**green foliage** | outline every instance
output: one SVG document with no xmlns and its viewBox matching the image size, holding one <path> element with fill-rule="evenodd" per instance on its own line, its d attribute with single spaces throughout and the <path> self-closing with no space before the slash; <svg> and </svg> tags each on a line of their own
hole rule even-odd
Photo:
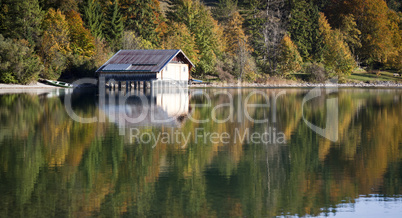
<svg viewBox="0 0 402 218">
<path fill-rule="evenodd" d="M 192 62 L 193 64 L 197 65 L 199 61 L 198 58 L 198 51 L 196 47 L 195 40 L 194 36 L 191 34 L 186 25 L 182 24 L 184 23 L 179 23 L 173 22 L 170 26 L 171 26 L 171 28 L 167 35 L 167 36 L 164 43 L 164 48 L 167 49 L 181 49 Z"/>
<path fill-rule="evenodd" d="M 334 72 L 338 76 L 350 75 L 353 70 L 356 66 L 356 64 L 348 46 L 344 41 L 344 35 L 338 29 L 332 30 L 325 16 L 321 12 L 319 22 L 319 26 L 320 33 L 323 39 L 324 44 L 323 57 L 323 62 L 328 70 Z"/>
<path fill-rule="evenodd" d="M 5 0 L 0 3 L 0 34 L 1 34 L 8 38 L 23 39 L 27 40 L 31 46 L 36 46 L 40 40 L 41 30 L 40 26 L 43 14 L 39 6 L 38 0 Z"/>
<path fill-rule="evenodd" d="M 124 29 L 123 20 L 122 16 L 120 12 L 120 7 L 118 3 L 118 0 L 113 0 L 112 5 L 108 5 L 107 12 L 106 10 L 105 20 L 104 31 L 105 37 L 111 48 L 115 51 L 120 49 L 121 47 L 122 38 Z"/>
<path fill-rule="evenodd" d="M 101 65 L 100 61 L 110 56 L 110 50 L 115 51 L 122 49 L 182 49 L 196 65 L 195 76 L 212 75 L 223 75 L 222 78 L 248 78 L 251 82 L 259 72 L 288 74 L 299 70 L 300 66 L 298 57 L 295 65 L 285 64 L 298 55 L 293 48 L 297 49 L 303 61 L 325 64 L 326 71 L 336 74 L 349 74 L 354 63 L 353 58 L 366 65 L 401 70 L 400 55 L 402 51 L 402 17 L 400 0 L 352 0 L 344 1 L 322 0 L 277 0 L 273 1 L 257 0 L 221 0 L 217 1 L 183 0 L 160 1 L 152 0 L 0 0 L 0 33 L 6 38 L 29 41 L 27 45 L 39 54 L 46 69 L 42 74 L 43 77 L 56 78 L 63 74 L 73 74 L 74 69 L 81 75 L 90 75 L 89 71 Z M 331 29 L 330 34 L 323 34 L 319 26 L 320 11 L 327 15 Z M 282 46 L 281 41 L 285 33 L 289 34 L 292 45 Z M 18 82 L 11 73 L 3 73 L 3 80 Z M 49 17 L 49 10 L 54 10 L 53 18 Z"/>
<path fill-rule="evenodd" d="M 344 37 L 344 41 L 348 44 L 350 49 L 352 49 L 351 50 L 353 54 L 356 49 L 360 49 L 362 46 L 360 37 L 361 33 L 361 32 L 357 27 L 354 16 L 352 14 L 346 15 L 345 15 L 341 17 L 342 22 L 340 27 L 340 31 L 341 31 Z"/>
<path fill-rule="evenodd" d="M 196 74 L 200 75 L 211 74 L 215 74 L 215 66 L 217 62 L 217 58 L 221 55 L 224 49 L 223 33 L 217 23 L 212 17 L 210 12 L 203 4 L 198 1 L 186 0 L 171 0 L 170 10 L 167 14 L 167 17 L 171 20 L 177 23 L 182 23 L 187 26 L 187 27 L 195 39 L 196 47 L 198 51 L 198 64 L 196 67 Z"/>
<path fill-rule="evenodd" d="M 28 46 L 28 42 L 24 40 L 19 40 L 5 39 L 0 33 L 0 82 L 7 83 L 16 83 L 27 84 L 36 80 L 43 69 L 43 66 L 40 61 L 39 57 L 36 56 L 33 49 Z"/>
<path fill-rule="evenodd" d="M 213 10 L 213 14 L 215 18 L 219 21 L 226 21 L 234 13 L 238 13 L 237 11 L 237 7 L 238 1 L 236 0 L 219 0 L 216 7 Z"/>
<path fill-rule="evenodd" d="M 103 38 L 103 29 L 104 21 L 102 9 L 99 0 L 85 0 L 84 5 L 82 9 L 83 19 L 85 23 L 87 28 L 91 31 L 92 35 L 97 38 Z"/>
<path fill-rule="evenodd" d="M 124 21 L 125 30 L 135 31 L 139 36 L 155 45 L 159 45 L 161 37 L 166 31 L 166 25 L 163 18 L 159 5 L 159 1 L 155 0 L 144 0 L 140 1 L 134 0 L 121 0 L 120 3 L 123 17 Z"/>
<path fill-rule="evenodd" d="M 388 7 L 393 10 L 397 12 L 398 12 L 402 11 L 402 1 L 398 0 L 386 0 Z"/>
<path fill-rule="evenodd" d="M 122 44 L 122 49 L 126 50 L 145 49 L 151 49 L 155 48 L 152 46 L 154 46 L 151 42 L 144 39 L 140 36 L 137 36 L 135 32 L 133 31 L 124 31 L 123 35 Z"/>
<path fill-rule="evenodd" d="M 297 46 L 300 54 L 305 61 L 312 60 L 320 60 L 322 53 L 322 43 L 319 37 L 318 26 L 318 20 L 319 16 L 318 12 L 318 7 L 310 0 L 293 0 L 291 4 L 291 14 L 289 22 L 289 27 L 288 31 L 292 40 Z"/>
</svg>

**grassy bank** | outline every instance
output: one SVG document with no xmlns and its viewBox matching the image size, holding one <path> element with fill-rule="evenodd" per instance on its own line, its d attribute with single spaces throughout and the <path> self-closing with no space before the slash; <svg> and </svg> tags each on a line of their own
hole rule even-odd
<svg viewBox="0 0 402 218">
<path fill-rule="evenodd" d="M 382 71 L 378 70 L 374 71 L 356 70 L 349 76 L 346 78 L 351 82 L 375 82 L 388 81 L 398 83 L 402 83 L 402 78 L 401 76 L 397 77 L 393 76 L 395 75 L 393 74 L 397 72 L 386 71 Z"/>
</svg>

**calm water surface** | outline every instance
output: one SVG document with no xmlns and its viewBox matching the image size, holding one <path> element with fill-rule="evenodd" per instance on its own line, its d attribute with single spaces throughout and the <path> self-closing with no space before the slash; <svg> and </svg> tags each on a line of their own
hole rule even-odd
<svg viewBox="0 0 402 218">
<path fill-rule="evenodd" d="M 320 96 L 307 100 L 309 89 L 190 89 L 179 92 L 171 90 L 127 97 L 112 91 L 105 94 L 105 99 L 95 91 L 43 91 L 36 93 L 0 94 L 0 217 L 24 216 L 37 217 L 47 216 L 200 216 L 215 217 L 236 216 L 259 217 L 288 215 L 303 216 L 330 216 L 399 217 L 402 212 L 402 89 L 340 89 L 327 95 L 325 89 Z M 311 125 L 327 130 L 319 134 L 311 129 Z M 75 114 L 75 120 L 70 117 L 71 111 Z M 97 118 L 89 121 L 82 118 Z M 71 99 L 71 110 L 67 108 Z"/>
</svg>

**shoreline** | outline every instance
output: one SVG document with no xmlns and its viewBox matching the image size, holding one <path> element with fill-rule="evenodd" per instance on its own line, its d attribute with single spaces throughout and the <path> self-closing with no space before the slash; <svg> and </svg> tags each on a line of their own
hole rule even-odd
<svg viewBox="0 0 402 218">
<path fill-rule="evenodd" d="M 18 84 L 8 84 L 0 83 L 0 89 L 35 89 L 56 89 L 61 88 L 63 87 L 58 87 L 45 84 L 43 83 L 37 82 L 35 83 L 26 85 Z"/>
<path fill-rule="evenodd" d="M 264 84 L 260 83 L 221 83 L 199 84 L 193 84 L 188 86 L 191 88 L 248 88 L 310 88 L 321 87 L 326 88 L 324 87 L 332 88 L 330 87 L 347 88 L 402 88 L 402 83 L 397 83 L 386 81 L 381 82 L 365 83 L 364 82 L 354 83 L 346 83 L 342 84 L 334 83 L 314 83 L 302 82 L 304 83 L 295 82 L 285 83 L 287 82 L 277 83 L 268 83 Z"/>
<path fill-rule="evenodd" d="M 307 88 L 324 87 L 332 88 L 330 87 L 349 88 L 402 88 L 402 83 L 397 83 L 386 81 L 382 82 L 366 83 L 363 82 L 357 83 L 346 83 L 342 84 L 332 83 L 305 83 L 293 82 L 285 83 L 287 82 L 275 83 L 223 83 L 195 84 L 189 85 L 189 88 Z M 0 90 L 4 91 L 7 90 L 22 90 L 45 89 L 63 89 L 65 88 L 54 86 L 49 85 L 42 83 L 38 82 L 35 84 L 24 85 L 18 84 L 6 84 L 0 83 Z"/>
</svg>

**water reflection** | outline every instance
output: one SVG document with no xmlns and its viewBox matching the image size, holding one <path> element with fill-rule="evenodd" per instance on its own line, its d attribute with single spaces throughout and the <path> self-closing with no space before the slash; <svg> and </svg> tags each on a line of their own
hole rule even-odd
<svg viewBox="0 0 402 218">
<path fill-rule="evenodd" d="M 73 111 L 83 117 L 94 117 L 106 114 L 106 121 L 86 124 L 73 121 L 66 112 L 63 94 L 40 95 L 28 93 L 0 95 L 0 197 L 0 215 L 5 216 L 73 216 L 215 216 L 342 215 L 345 204 L 359 206 L 360 200 L 371 199 L 373 206 L 380 207 L 385 204 L 383 200 L 392 198 L 399 203 L 402 192 L 402 123 L 402 89 L 340 89 L 336 95 L 339 105 L 339 133 L 337 142 L 332 142 L 313 132 L 303 121 L 303 116 L 317 126 L 325 126 L 327 113 L 325 98 L 305 103 L 302 115 L 302 101 L 309 89 L 285 89 L 286 93 L 278 97 L 280 89 L 258 89 L 268 97 L 269 107 L 247 107 L 246 102 L 253 104 L 265 104 L 268 100 L 261 95 L 249 95 L 254 89 L 190 89 L 184 94 L 163 92 L 142 96 L 153 106 L 145 107 L 138 103 L 139 95 L 128 98 L 123 108 L 113 101 L 118 94 L 109 93 L 103 106 L 95 92 L 74 92 L 71 96 Z M 120 134 L 119 114 L 124 113 L 133 117 L 138 107 L 153 112 L 164 118 L 173 117 L 176 123 L 180 115 L 186 114 L 180 125 L 144 123 L 138 123 L 127 128 L 137 128 L 144 134 L 176 133 L 191 136 L 186 144 L 176 141 L 153 141 L 145 143 Z M 235 140 L 235 134 L 242 136 L 247 133 L 267 133 L 270 128 L 285 136 L 285 143 L 241 140 Z M 227 133 L 232 136 L 226 142 L 205 140 L 204 135 L 215 133 Z M 214 110 L 214 106 L 229 103 L 244 113 L 231 113 L 227 106 Z M 254 119 L 269 119 L 264 123 L 253 122 L 245 116 L 245 111 Z M 204 123 L 193 122 L 189 117 L 210 120 Z M 223 120 L 230 116 L 229 122 L 215 122 L 213 117 Z M 193 107 L 208 102 L 211 106 Z M 178 102 L 183 102 L 184 107 L 178 107 Z M 195 129 L 202 129 L 198 136 Z M 391 209 L 392 214 L 401 210 Z M 350 213 L 358 215 L 358 210 Z"/>
<path fill-rule="evenodd" d="M 167 126 L 176 127 L 180 125 L 191 111 L 189 105 L 190 97 L 188 88 L 184 88 L 180 89 L 154 89 L 150 92 L 145 93 L 136 91 L 128 92 L 116 91 L 118 92 L 107 90 L 105 97 L 104 95 L 105 100 L 98 101 L 101 102 L 99 106 L 103 113 L 107 116 L 108 120 L 117 123 L 120 128 L 142 127 L 159 126 Z"/>
</svg>

